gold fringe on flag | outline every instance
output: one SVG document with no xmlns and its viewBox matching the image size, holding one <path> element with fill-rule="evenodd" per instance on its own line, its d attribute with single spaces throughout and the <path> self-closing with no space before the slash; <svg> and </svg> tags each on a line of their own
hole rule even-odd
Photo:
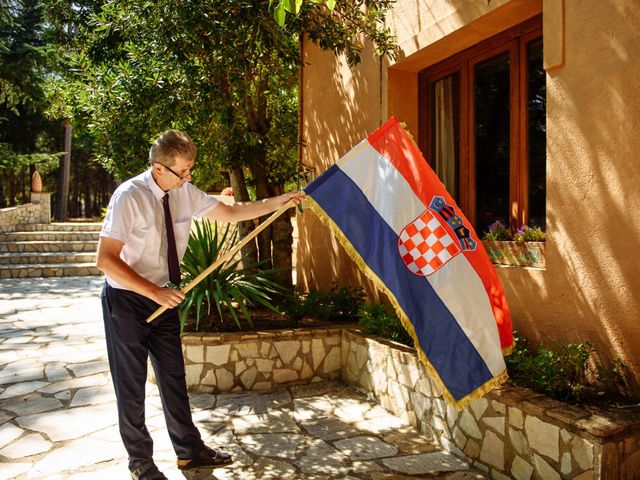
<svg viewBox="0 0 640 480">
<path fill-rule="evenodd" d="M 484 396 L 490 391 L 505 382 L 508 377 L 506 370 L 489 380 L 469 394 L 457 400 L 451 395 L 437 372 L 420 346 L 414 327 L 393 294 L 386 285 L 366 263 L 342 231 L 326 212 L 308 194 L 305 199 L 305 205 L 309 206 L 316 214 L 323 224 L 327 226 L 338 239 L 349 256 L 369 279 L 373 282 L 376 287 L 387 295 L 402 323 L 412 339 L 419 358 L 427 370 L 429 374 L 439 387 L 448 403 L 458 410 L 465 408 L 474 400 Z"/>
</svg>

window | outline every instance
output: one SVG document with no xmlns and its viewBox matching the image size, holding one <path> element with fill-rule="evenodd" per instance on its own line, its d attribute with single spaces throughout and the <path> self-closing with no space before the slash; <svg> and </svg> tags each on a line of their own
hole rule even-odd
<svg viewBox="0 0 640 480">
<path fill-rule="evenodd" d="M 524 224 L 545 227 L 546 169 L 546 79 L 543 67 L 541 17 L 536 17 L 425 70 L 420 75 L 420 146 L 439 177 L 481 235 L 493 221 L 499 220 L 515 229 Z"/>
</svg>

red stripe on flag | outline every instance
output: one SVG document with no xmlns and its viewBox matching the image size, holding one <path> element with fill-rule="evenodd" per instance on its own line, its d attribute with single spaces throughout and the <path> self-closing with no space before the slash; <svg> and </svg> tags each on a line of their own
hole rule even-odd
<svg viewBox="0 0 640 480">
<path fill-rule="evenodd" d="M 367 138 L 372 147 L 390 161 L 406 180 L 419 199 L 428 207 L 434 195 L 438 195 L 444 197 L 448 205 L 455 205 L 457 211 L 467 225 L 471 227 L 470 223 L 466 218 L 435 173 L 429 166 L 417 146 L 401 126 L 395 117 L 392 117 Z M 513 346 L 513 338 L 511 316 L 502 285 L 492 264 L 483 246 L 472 227 L 470 234 L 477 243 L 476 251 L 462 251 L 480 278 L 489 298 L 499 331 L 501 345 L 503 349 Z"/>
</svg>

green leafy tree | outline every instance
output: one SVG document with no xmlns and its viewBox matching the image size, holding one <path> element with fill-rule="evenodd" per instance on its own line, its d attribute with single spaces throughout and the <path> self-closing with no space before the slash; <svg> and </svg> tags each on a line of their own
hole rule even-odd
<svg viewBox="0 0 640 480">
<path fill-rule="evenodd" d="M 305 33 L 323 48 L 345 54 L 351 64 L 358 63 L 364 37 L 371 39 L 381 53 L 393 51 L 393 37 L 381 27 L 380 19 L 391 1 L 348 2 L 297 2 L 286 24 L 275 20 L 278 8 L 267 1 L 228 0 L 183 2 L 131 0 L 109 0 L 102 4 L 54 1 L 60 25 L 75 25 L 67 39 L 73 76 L 66 79 L 67 105 L 73 118 L 82 121 L 95 140 L 96 153 L 104 165 L 122 180 L 145 169 L 148 146 L 152 139 L 168 127 L 187 130 L 199 147 L 199 163 L 205 166 L 195 179 L 203 187 L 221 167 L 230 172 L 236 200 L 259 199 L 282 193 L 289 182 L 294 182 L 298 173 L 296 154 L 298 145 L 297 126 L 299 63 L 299 34 Z M 281 218 L 259 236 L 257 251 L 247 252 L 250 262 L 281 269 L 280 282 L 290 284 L 292 231 L 289 218 Z M 241 236 L 246 235 L 252 224 L 241 225 Z"/>
<path fill-rule="evenodd" d="M 46 115 L 47 101 L 44 89 L 45 79 L 52 52 L 48 45 L 42 5 L 37 0 L 0 0 L 0 145 L 0 171 L 4 174 L 0 181 L 0 207 L 11 205 L 27 199 L 27 193 L 30 176 L 33 172 L 36 164 L 56 165 L 57 157 L 45 154 L 58 151 L 55 140 L 56 124 Z"/>
</svg>

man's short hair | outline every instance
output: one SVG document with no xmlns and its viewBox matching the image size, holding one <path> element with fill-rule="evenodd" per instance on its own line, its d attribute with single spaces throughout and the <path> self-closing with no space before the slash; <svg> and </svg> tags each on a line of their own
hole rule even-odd
<svg viewBox="0 0 640 480">
<path fill-rule="evenodd" d="M 158 163 L 164 164 L 168 166 L 173 166 L 177 157 L 182 157 L 190 161 L 194 161 L 197 153 L 197 149 L 193 142 L 187 133 L 177 130 L 172 129 L 166 131 L 155 140 L 152 145 L 149 154 L 149 161 L 151 165 Z"/>
</svg>

